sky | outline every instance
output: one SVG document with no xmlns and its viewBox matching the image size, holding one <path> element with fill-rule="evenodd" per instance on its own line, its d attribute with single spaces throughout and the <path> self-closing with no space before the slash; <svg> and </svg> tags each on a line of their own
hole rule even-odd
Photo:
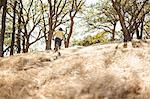
<svg viewBox="0 0 150 99">
<path fill-rule="evenodd" d="M 86 0 L 85 3 L 87 5 L 93 4 L 97 2 L 99 0 Z"/>
</svg>

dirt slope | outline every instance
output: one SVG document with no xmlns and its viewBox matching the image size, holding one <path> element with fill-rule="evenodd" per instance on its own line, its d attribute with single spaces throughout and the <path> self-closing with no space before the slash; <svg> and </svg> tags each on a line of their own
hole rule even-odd
<svg viewBox="0 0 150 99">
<path fill-rule="evenodd" d="M 149 99 L 150 95 L 150 42 L 148 41 L 142 42 L 144 41 L 136 41 L 132 43 L 128 43 L 128 48 L 122 48 L 123 44 L 119 44 L 95 45 L 87 47 L 74 47 L 62 50 L 61 51 L 61 56 L 57 56 L 57 53 L 53 53 L 52 51 L 24 54 L 14 56 L 0 59 L 0 99 Z"/>
</svg>

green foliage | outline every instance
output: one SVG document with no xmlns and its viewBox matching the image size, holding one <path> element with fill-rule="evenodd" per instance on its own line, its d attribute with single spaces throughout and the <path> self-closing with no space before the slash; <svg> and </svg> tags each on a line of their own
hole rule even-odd
<svg viewBox="0 0 150 99">
<path fill-rule="evenodd" d="M 5 45 L 10 45 L 11 43 L 11 39 L 10 38 L 6 38 L 4 42 Z"/>
<path fill-rule="evenodd" d="M 87 46 L 94 44 L 99 43 L 103 44 L 108 42 L 109 41 L 107 37 L 107 32 L 101 32 L 99 33 L 98 33 L 94 36 L 88 36 L 86 37 L 82 40 L 75 40 L 73 43 L 74 45 Z"/>
</svg>

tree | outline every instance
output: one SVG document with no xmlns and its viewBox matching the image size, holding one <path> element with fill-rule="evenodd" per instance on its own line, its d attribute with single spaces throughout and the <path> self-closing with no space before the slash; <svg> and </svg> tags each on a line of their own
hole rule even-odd
<svg viewBox="0 0 150 99">
<path fill-rule="evenodd" d="M 16 19 L 16 11 L 17 1 L 14 1 L 13 12 L 13 28 L 12 37 L 11 44 L 10 55 L 13 55 L 14 51 L 15 39 L 15 33 L 16 29 L 15 25 Z"/>
<path fill-rule="evenodd" d="M 114 8 L 119 18 L 119 19 L 121 25 L 124 37 L 124 42 L 130 41 L 133 37 L 133 35 L 136 30 L 139 26 L 139 24 L 141 23 L 141 19 L 143 21 L 142 19 L 145 14 L 144 15 L 143 10 L 145 6 L 148 1 L 149 0 L 136 1 L 138 0 L 123 0 L 125 1 L 119 0 L 111 0 L 113 8 Z"/>
<path fill-rule="evenodd" d="M 112 34 L 111 39 L 113 41 L 115 40 L 115 36 L 117 21 L 118 23 L 118 18 L 116 14 L 116 12 L 111 5 L 111 2 L 108 0 L 101 0 L 95 4 L 93 4 L 87 7 L 86 12 L 87 13 L 84 19 L 86 22 L 89 30 L 87 31 L 96 30 L 102 30 L 108 33 L 111 33 Z"/>
<path fill-rule="evenodd" d="M 65 47 L 69 47 L 70 38 L 71 38 L 73 31 L 74 23 L 74 19 L 77 13 L 77 11 L 78 13 L 84 3 L 84 1 L 82 0 L 72 0 L 70 4 L 71 4 L 71 8 L 69 12 L 70 20 L 70 28 L 69 33 L 66 40 Z"/>
<path fill-rule="evenodd" d="M 4 53 L 3 54 L 4 44 L 4 39 L 5 29 L 6 25 L 5 27 L 6 17 L 7 4 L 7 0 L 3 0 L 5 1 L 3 7 L 2 21 L 2 24 L 0 36 L 0 57 L 1 57 L 5 56 L 3 55 Z"/>
<path fill-rule="evenodd" d="M 106 27 L 107 29 L 108 30 L 103 29 L 105 30 L 104 31 L 112 33 L 112 35 L 111 40 L 114 41 L 115 39 L 116 26 L 118 21 L 118 18 L 115 11 L 110 5 L 110 1 L 109 1 L 104 4 L 102 5 L 104 5 L 103 8 L 102 13 L 105 15 L 104 20 L 103 18 L 105 24 L 110 24 L 110 26 L 111 27 L 104 26 L 104 28 Z"/>
<path fill-rule="evenodd" d="M 42 15 L 41 11 L 38 11 L 38 7 L 41 7 L 40 6 L 40 1 L 36 1 L 32 0 L 29 3 L 29 5 L 27 9 L 25 6 L 26 5 L 21 2 L 19 3 L 21 3 L 21 7 L 22 7 L 24 11 L 22 11 L 23 13 L 21 16 L 22 21 L 23 25 L 23 30 L 25 30 L 21 32 L 23 32 L 22 40 L 23 38 L 22 44 L 23 48 L 23 52 L 26 53 L 28 52 L 30 46 L 35 43 L 39 40 L 45 36 L 42 36 L 42 27 L 39 26 L 40 23 L 42 19 Z M 31 38 L 33 38 L 35 39 L 31 41 Z M 39 5 L 39 6 L 36 6 L 38 5 Z M 37 28 L 38 26 L 38 30 Z M 37 30 L 39 31 L 36 31 Z"/>
<path fill-rule="evenodd" d="M 145 35 L 148 36 L 149 36 L 149 35 L 146 30 L 146 29 L 150 27 L 146 27 L 150 25 L 148 25 L 149 23 L 149 16 L 150 10 L 149 6 L 150 2 L 148 2 L 144 7 L 144 9 L 142 11 L 143 15 L 140 22 L 139 23 L 139 28 L 136 28 L 136 33 L 137 39 L 143 39 L 141 38 Z M 135 3 L 134 5 L 136 5 Z M 146 34 L 144 34 L 144 33 L 145 33 Z"/>
</svg>

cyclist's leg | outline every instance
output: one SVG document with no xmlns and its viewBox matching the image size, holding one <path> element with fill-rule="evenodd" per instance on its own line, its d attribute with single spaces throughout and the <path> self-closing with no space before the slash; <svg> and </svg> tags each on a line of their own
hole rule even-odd
<svg viewBox="0 0 150 99">
<path fill-rule="evenodd" d="M 62 56 L 61 55 L 59 51 L 59 46 L 60 48 L 58 41 L 56 44 L 55 52 L 59 53 L 58 54 L 58 56 Z"/>
<path fill-rule="evenodd" d="M 58 51 L 59 47 L 59 43 L 57 42 L 56 44 L 55 51 Z"/>
<path fill-rule="evenodd" d="M 62 40 L 60 38 L 59 43 L 59 49 L 61 49 L 61 44 Z"/>
<path fill-rule="evenodd" d="M 61 46 L 61 41 L 63 41 L 59 38 L 56 38 L 55 41 L 55 52 L 58 52 L 58 55 L 61 56 L 60 52 L 59 51 L 59 50 Z"/>
<path fill-rule="evenodd" d="M 60 52 L 59 51 L 59 50 L 61 46 L 61 39 L 59 37 L 58 42 L 58 51 L 57 51 L 59 56 L 61 56 Z"/>
<path fill-rule="evenodd" d="M 58 49 L 58 38 L 55 38 L 55 44 L 54 51 L 56 52 Z"/>
</svg>

